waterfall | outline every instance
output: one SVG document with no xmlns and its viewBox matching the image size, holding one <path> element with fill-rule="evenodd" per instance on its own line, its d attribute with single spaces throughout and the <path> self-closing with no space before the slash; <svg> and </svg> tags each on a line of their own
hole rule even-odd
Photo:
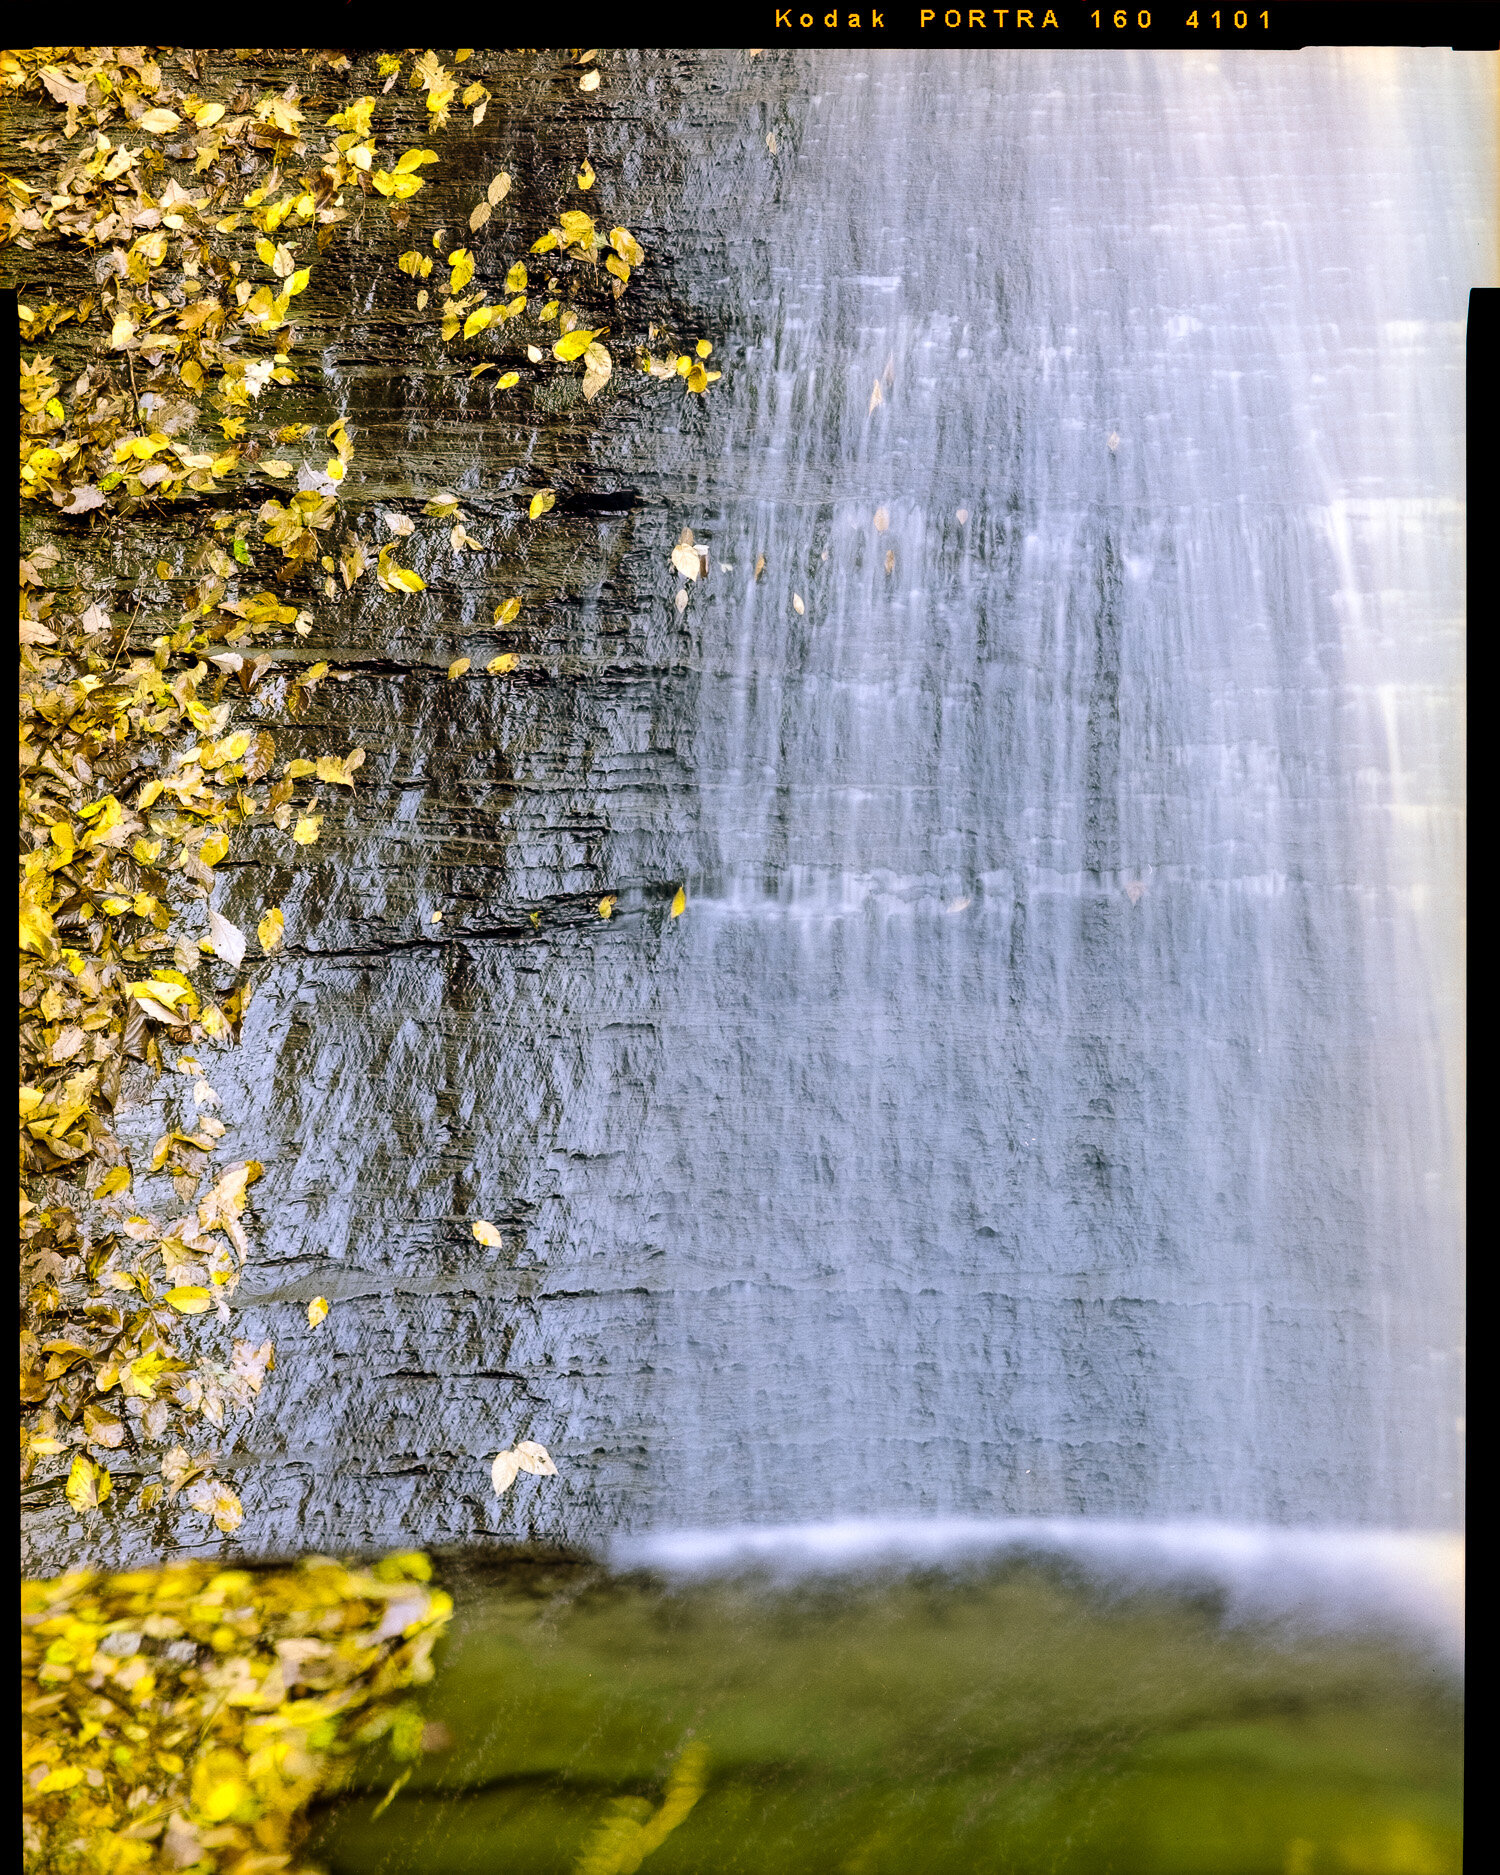
<svg viewBox="0 0 1500 1875">
<path fill-rule="evenodd" d="M 384 367 L 354 386 L 354 417 L 389 448 L 390 498 L 461 487 L 509 555 L 516 476 L 603 491 L 615 505 L 524 534 L 526 686 L 421 685 L 372 669 L 342 692 L 347 737 L 373 749 L 356 835 L 286 898 L 313 947 L 269 979 L 219 1080 L 278 1199 L 276 1230 L 246 1277 L 244 1333 L 278 1336 L 314 1293 L 335 1301 L 315 1348 L 291 1348 L 244 1443 L 245 1528 L 261 1551 L 539 1540 L 594 1545 L 647 1532 L 867 1518 L 1169 1520 L 1450 1530 L 1459 1524 L 1462 455 L 1466 294 L 1494 276 L 1490 62 L 1448 50 L 1143 53 L 622 54 L 622 84 L 651 108 L 602 121 L 592 161 L 646 243 L 653 293 L 698 312 L 725 375 L 707 399 L 630 392 L 593 434 L 571 413 L 451 412 L 451 378 Z M 378 656 L 441 668 L 468 645 L 480 598 L 433 587 Z M 487 1459 L 520 1436 L 546 1443 L 561 1475 L 494 1498 Z M 679 615 L 669 552 L 686 526 L 709 558 Z M 506 155 L 503 126 L 471 159 L 486 178 Z"/>
<path fill-rule="evenodd" d="M 698 674 L 691 836 L 673 843 L 690 908 L 667 932 L 639 1013 L 650 1065 L 623 1078 L 630 1145 L 595 1182 L 565 1263 L 598 1365 L 576 1403 L 595 1445 L 622 1454 L 608 1513 L 630 1525 L 878 1513 L 1069 1514 L 1445 1526 L 1457 1522 L 1460 760 L 1463 348 L 1467 287 L 1487 274 L 1482 62 L 1445 53 L 889 55 L 823 53 L 798 68 L 775 158 L 756 147 L 716 157 L 713 193 L 739 203 L 727 316 L 744 342 L 715 457 L 683 467 L 681 521 L 696 527 L 712 564 L 687 613 Z"/>
</svg>

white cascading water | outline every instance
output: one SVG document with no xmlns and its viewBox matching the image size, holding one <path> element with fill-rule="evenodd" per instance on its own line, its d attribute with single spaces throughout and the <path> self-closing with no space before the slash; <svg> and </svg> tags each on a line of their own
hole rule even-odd
<svg viewBox="0 0 1500 1875">
<path fill-rule="evenodd" d="M 1468 287 L 1492 276 L 1487 61 L 1441 52 L 815 57 L 786 98 L 779 159 L 731 151 L 688 186 L 738 204 L 728 315 L 744 345 L 715 460 L 683 453 L 681 509 L 712 561 L 687 613 L 699 659 L 694 832 L 660 846 L 686 876 L 689 903 L 630 1012 L 630 1044 L 593 1086 L 595 1164 L 556 1214 L 539 1337 L 574 1374 L 569 1442 L 593 1455 L 593 1514 L 606 1529 L 777 1522 L 842 1515 L 1070 1516 L 1453 1528 L 1458 1520 L 1463 334 Z"/>
</svg>

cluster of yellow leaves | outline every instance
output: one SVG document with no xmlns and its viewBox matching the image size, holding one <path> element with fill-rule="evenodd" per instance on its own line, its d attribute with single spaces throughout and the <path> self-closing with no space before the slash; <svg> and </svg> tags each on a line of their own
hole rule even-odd
<svg viewBox="0 0 1500 1875">
<path fill-rule="evenodd" d="M 210 902 L 235 830 L 261 817 L 305 847 L 322 828 L 316 791 L 294 799 L 301 778 L 351 788 L 363 751 L 275 765 L 275 740 L 264 719 L 300 715 L 329 667 L 252 650 L 246 641 L 286 628 L 307 636 L 312 615 L 254 581 L 256 550 L 273 550 L 280 584 L 341 570 L 347 589 L 368 563 L 356 539 L 337 561 L 321 550 L 354 447 L 342 421 L 284 496 L 238 514 L 221 500 L 237 481 L 290 479 L 297 465 L 275 454 L 310 434 L 306 422 L 247 436 L 248 418 L 269 388 L 296 383 L 287 311 L 311 278 L 299 230 L 323 246 L 345 216 L 343 189 L 374 190 L 373 98 L 356 99 L 329 122 L 340 134 L 318 159 L 295 93 L 268 94 L 244 111 L 173 88 L 154 58 L 138 48 L 30 49 L 0 58 L 0 87 L 49 97 L 68 113 L 63 137 L 30 141 L 51 170 L 43 187 L 10 178 L 0 190 L 0 243 L 89 249 L 102 292 L 73 308 L 21 305 L 22 334 L 56 330 L 72 315 L 87 346 L 84 372 L 65 390 L 52 354 L 39 350 L 20 361 L 21 496 L 63 520 L 20 562 L 22 1343 L 22 1480 L 60 1490 L 79 1515 L 96 1514 L 154 1447 L 136 1507 L 179 1499 L 227 1533 L 241 1520 L 239 1500 L 182 1442 L 252 1406 L 273 1363 L 271 1343 L 220 1349 L 190 1321 L 221 1333 L 248 1245 L 241 1219 L 258 1164 L 210 1168 L 228 1130 L 193 1049 L 236 1040 L 249 995 L 246 936 Z M 218 512 L 139 574 L 129 602 L 97 596 L 121 583 L 109 519 L 162 501 L 189 510 L 219 496 Z M 193 1117 L 164 1124 L 148 1164 L 132 1166 L 114 1131 L 114 1113 L 145 1076 L 174 1066 L 192 1087 Z M 187 1211 L 175 1218 L 123 1217 L 120 1202 L 141 1174 L 165 1173 Z M 282 912 L 268 908 L 257 931 L 265 955 L 283 944 Z M 431 156 L 419 151 L 393 169 L 412 176 Z M 218 434 L 193 438 L 213 411 Z"/>
<path fill-rule="evenodd" d="M 194 1868 L 261 1875 L 295 1866 L 309 1801 L 334 1783 L 354 1752 L 383 1738 L 398 1768 L 422 1755 L 423 1721 L 401 1695 L 432 1676 L 431 1651 L 451 1612 L 450 1597 L 432 1586 L 428 1559 L 411 1553 L 360 1571 L 317 1557 L 294 1569 L 255 1573 L 192 1562 L 104 1577 L 84 1571 L 24 1586 L 22 1608 L 24 1850 L 26 1866 L 53 1875 Z"/>
<path fill-rule="evenodd" d="M 709 386 L 721 378 L 721 372 L 708 370 L 705 362 L 712 352 L 712 345 L 707 339 L 699 339 L 691 352 L 668 348 L 663 357 L 658 358 L 649 352 L 643 352 L 638 361 L 641 370 L 648 376 L 659 379 L 681 378 L 689 392 L 705 394 Z"/>
</svg>

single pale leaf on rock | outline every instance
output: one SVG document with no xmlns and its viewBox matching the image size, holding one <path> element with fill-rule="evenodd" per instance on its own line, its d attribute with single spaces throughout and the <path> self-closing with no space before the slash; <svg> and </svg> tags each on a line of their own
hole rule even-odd
<svg viewBox="0 0 1500 1875">
<path fill-rule="evenodd" d="M 169 1290 L 165 1297 L 167 1304 L 177 1312 L 186 1315 L 197 1315 L 206 1312 L 211 1305 L 212 1298 L 209 1289 L 196 1285 L 181 1285 Z"/>
<path fill-rule="evenodd" d="M 178 128 L 182 120 L 173 111 L 163 108 L 154 108 L 144 112 L 138 120 L 141 128 L 154 135 L 165 135 Z"/>
<path fill-rule="evenodd" d="M 889 527 L 889 516 L 887 508 L 881 507 L 874 512 L 874 526 L 877 532 L 887 531 Z"/>
<path fill-rule="evenodd" d="M 328 1316 L 330 1305 L 326 1298 L 320 1296 L 315 1298 L 308 1304 L 307 1317 L 310 1328 L 316 1329 Z"/>
<path fill-rule="evenodd" d="M 474 1222 L 471 1227 L 473 1236 L 479 1243 L 492 1247 L 500 1247 L 503 1241 L 501 1233 L 496 1226 L 486 1220 L 481 1219 Z"/>
<path fill-rule="evenodd" d="M 503 1495 L 513 1483 L 521 1467 L 520 1459 L 516 1451 L 505 1451 L 498 1454 L 492 1464 L 491 1477 L 493 1488 L 497 1495 Z"/>
<path fill-rule="evenodd" d="M 868 409 L 871 413 L 884 402 L 880 382 L 875 379 L 869 401 Z"/>
<path fill-rule="evenodd" d="M 471 212 L 469 218 L 469 226 L 472 232 L 476 232 L 484 226 L 491 217 L 493 210 L 491 204 L 487 201 L 481 201 Z"/>
<path fill-rule="evenodd" d="M 688 593 L 686 588 L 680 588 L 675 595 L 675 602 L 676 608 L 680 613 L 685 611 L 688 604 Z"/>
<path fill-rule="evenodd" d="M 579 81 L 579 88 L 581 92 L 590 93 L 598 88 L 600 81 L 600 75 L 597 69 L 591 69 L 583 74 Z"/>
<path fill-rule="evenodd" d="M 447 668 L 447 676 L 450 681 L 455 680 L 465 674 L 471 668 L 471 659 L 464 657 L 453 661 Z"/>
<path fill-rule="evenodd" d="M 205 1479 L 185 1494 L 185 1501 L 193 1508 L 210 1517 L 219 1529 L 228 1535 L 243 1521 L 243 1508 L 238 1496 L 218 1479 Z M 250 1794 L 248 1787 L 237 1774 L 214 1781 L 202 1779 L 203 1788 L 197 1791 L 197 1804 L 211 1821 L 220 1821 L 238 1807 Z M 201 1781 L 195 1775 L 195 1787 Z"/>
<path fill-rule="evenodd" d="M 508 174 L 502 171 L 495 176 L 487 187 L 487 200 L 493 206 L 498 205 L 509 191 L 511 184 L 511 180 Z"/>
<path fill-rule="evenodd" d="M 299 817 L 293 830 L 294 841 L 300 845 L 309 846 L 317 841 L 321 827 L 322 815 L 308 815 Z"/>
<path fill-rule="evenodd" d="M 243 961 L 246 948 L 246 936 L 231 922 L 210 908 L 208 912 L 209 937 L 213 953 L 232 968 L 238 968 Z"/>
<path fill-rule="evenodd" d="M 795 611 L 800 615 L 805 614 L 805 605 L 800 595 L 794 592 L 793 597 L 793 606 Z"/>
<path fill-rule="evenodd" d="M 694 547 L 687 545 L 677 545 L 671 555 L 671 562 L 674 568 L 687 579 L 696 580 L 699 576 L 699 556 Z"/>
<path fill-rule="evenodd" d="M 956 512 L 956 517 L 960 525 L 966 525 L 969 518 L 969 511 L 965 508 L 959 508 Z"/>
<path fill-rule="evenodd" d="M 545 1447 L 534 1441 L 519 1441 L 515 1448 L 520 1470 L 539 1476 L 557 1476 L 558 1472 Z"/>
</svg>

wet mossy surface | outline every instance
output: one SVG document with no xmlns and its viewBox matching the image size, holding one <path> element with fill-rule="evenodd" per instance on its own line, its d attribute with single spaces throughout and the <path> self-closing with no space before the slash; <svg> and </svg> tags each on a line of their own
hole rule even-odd
<svg viewBox="0 0 1500 1875">
<path fill-rule="evenodd" d="M 458 1612 L 424 1709 L 447 1739 L 378 1819 L 379 1784 L 324 1811 L 311 1850 L 337 1875 L 534 1875 L 574 1871 L 603 1815 L 624 1796 L 658 1800 L 671 1765 L 691 1738 L 707 1751 L 707 1786 L 693 1810 L 649 1858 L 660 1871 L 880 1875 L 987 1869 L 1086 1875 L 1322 1875 L 1333 1870 L 1436 1875 L 1461 1867 L 1459 1694 L 1450 1672 L 1392 1642 L 1226 1629 L 1214 1604 L 1140 1597 L 1111 1601 L 1064 1577 L 1024 1565 L 977 1575 L 780 1589 L 751 1581 L 669 1588 L 645 1578 L 612 1579 L 583 1565 L 535 1564 L 458 1583 Z"/>
</svg>

